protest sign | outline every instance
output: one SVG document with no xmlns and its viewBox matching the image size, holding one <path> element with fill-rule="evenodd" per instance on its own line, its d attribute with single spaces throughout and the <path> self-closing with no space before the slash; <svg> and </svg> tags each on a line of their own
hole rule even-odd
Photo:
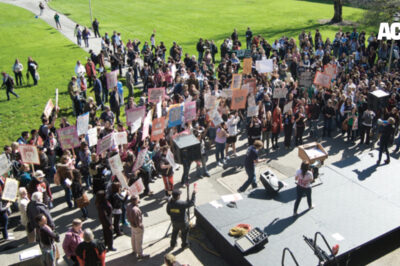
<svg viewBox="0 0 400 266">
<path fill-rule="evenodd" d="M 314 80 L 314 84 L 319 85 L 325 88 L 330 88 L 331 81 L 331 77 L 330 76 L 319 71 L 317 71 Z"/>
<path fill-rule="evenodd" d="M 247 103 L 248 101 L 248 106 L 255 106 L 256 104 L 255 98 L 253 93 L 252 93 L 248 96 Z"/>
<path fill-rule="evenodd" d="M 120 145 L 127 144 L 128 142 L 127 136 L 127 132 L 125 131 L 121 131 L 123 132 L 118 132 L 114 133 L 114 137 L 115 145 Z"/>
<path fill-rule="evenodd" d="M 337 66 L 333 64 L 328 64 L 324 66 L 324 71 L 323 73 L 328 75 L 332 78 L 330 79 L 336 78 L 337 70 Z"/>
<path fill-rule="evenodd" d="M 273 60 L 271 59 L 265 59 L 263 60 L 257 60 L 256 63 L 256 69 L 258 73 L 269 73 L 273 72 Z"/>
<path fill-rule="evenodd" d="M 255 78 L 251 78 L 249 79 L 245 79 L 244 81 L 244 85 L 242 87 L 242 89 L 244 89 L 243 87 L 246 86 L 246 89 L 247 87 L 249 93 L 253 93 L 256 94 L 257 86 L 256 80 Z"/>
<path fill-rule="evenodd" d="M 88 130 L 88 135 L 87 133 L 88 137 L 89 147 L 92 147 L 97 144 L 97 128 L 95 127 L 96 128 L 92 128 Z"/>
<path fill-rule="evenodd" d="M 10 168 L 11 165 L 6 155 L 6 153 L 5 155 L 4 153 L 0 155 L 0 175 L 2 175 L 8 172 Z"/>
<path fill-rule="evenodd" d="M 273 91 L 273 98 L 276 99 L 285 98 L 288 92 L 287 87 L 283 85 L 279 85 L 275 87 Z"/>
<path fill-rule="evenodd" d="M 196 119 L 196 102 L 194 101 L 190 101 L 192 102 L 185 102 L 184 107 L 184 115 L 185 123 Z"/>
<path fill-rule="evenodd" d="M 220 97 L 227 99 L 227 98 L 231 98 L 232 96 L 232 90 L 230 89 L 223 89 L 220 93 Z"/>
<path fill-rule="evenodd" d="M 204 96 L 205 102 L 205 108 L 209 110 L 213 109 L 215 106 L 215 104 L 217 100 L 217 96 L 209 94 L 205 94 L 205 98 Z"/>
<path fill-rule="evenodd" d="M 77 117 L 77 132 L 78 136 L 85 135 L 86 135 L 88 131 L 89 121 L 89 112 L 86 113 L 81 115 Z"/>
<path fill-rule="evenodd" d="M 213 110 L 215 111 L 210 111 L 212 112 L 210 116 L 211 116 L 212 121 L 215 126 L 217 126 L 223 122 L 223 120 L 221 116 L 217 110 Z"/>
<path fill-rule="evenodd" d="M 173 127 L 181 124 L 182 122 L 182 111 L 183 107 L 179 104 L 174 104 L 176 105 L 172 105 L 169 110 L 169 114 L 168 127 Z"/>
<path fill-rule="evenodd" d="M 241 87 L 242 79 L 242 75 L 240 74 L 233 74 L 231 84 L 231 89 L 240 89 Z"/>
<path fill-rule="evenodd" d="M 156 110 L 157 118 L 163 117 L 162 116 L 162 101 L 160 96 L 160 99 L 156 105 Z"/>
<path fill-rule="evenodd" d="M 20 154 L 21 156 L 21 160 L 25 163 L 30 164 L 34 164 L 39 165 L 40 163 L 37 147 L 33 145 L 20 144 L 19 147 Z"/>
<path fill-rule="evenodd" d="M 54 107 L 54 105 L 51 99 L 49 99 L 44 109 L 43 113 L 46 118 L 50 118 L 49 117 L 51 114 Z"/>
<path fill-rule="evenodd" d="M 146 155 L 147 155 L 147 149 L 142 149 L 138 154 L 133 168 L 133 172 L 135 172 L 137 170 L 144 164 Z"/>
<path fill-rule="evenodd" d="M 143 140 L 149 136 L 149 129 L 151 122 L 152 124 L 153 111 L 151 110 L 149 110 L 143 124 L 142 135 L 142 140 Z"/>
<path fill-rule="evenodd" d="M 106 73 L 107 89 L 110 90 L 115 87 L 117 87 L 118 79 L 117 80 L 118 74 L 118 70 L 114 70 L 116 71 L 108 72 Z"/>
<path fill-rule="evenodd" d="M 254 106 L 248 106 L 247 111 L 247 117 L 259 116 L 258 115 L 259 111 L 259 107 L 256 105 Z"/>
<path fill-rule="evenodd" d="M 243 61 L 243 74 L 244 74 L 248 75 L 252 73 L 252 58 L 244 58 Z"/>
<path fill-rule="evenodd" d="M 112 157 L 111 156 L 108 160 L 110 167 L 111 170 L 114 175 L 115 175 L 119 172 L 122 172 L 123 170 L 123 165 L 119 154 L 118 153 Z"/>
<path fill-rule="evenodd" d="M 57 133 L 59 141 L 63 150 L 72 149 L 80 145 L 79 137 L 78 137 L 77 133 L 76 126 L 68 126 L 70 127 L 61 128 L 57 130 Z"/>
<path fill-rule="evenodd" d="M 142 122 L 145 115 L 145 108 L 143 105 L 142 107 L 134 108 L 133 108 L 126 110 L 126 117 L 127 125 L 130 126 L 131 126 L 131 133 L 133 133 L 137 131 L 140 127 Z"/>
<path fill-rule="evenodd" d="M 136 195 L 137 195 L 141 194 L 144 190 L 144 185 L 142 179 L 143 178 L 139 178 L 130 186 L 128 191 L 131 196 Z"/>
<path fill-rule="evenodd" d="M 300 73 L 299 82 L 299 86 L 302 87 L 307 88 L 311 87 L 313 83 L 313 79 L 312 72 L 308 71 L 305 71 Z"/>
<path fill-rule="evenodd" d="M 169 148 L 166 156 L 166 158 L 167 160 L 172 167 L 175 172 L 178 168 L 179 170 L 179 165 L 175 163 L 174 156 L 170 149 Z"/>
<path fill-rule="evenodd" d="M 161 117 L 153 120 L 152 125 L 151 141 L 156 141 L 162 139 L 164 136 L 165 121 L 165 117 Z"/>
<path fill-rule="evenodd" d="M 232 98 L 231 109 L 233 110 L 244 109 L 246 105 L 246 101 L 248 92 L 248 90 L 233 90 L 232 93 Z"/>
<path fill-rule="evenodd" d="M 58 108 L 59 96 L 58 88 L 56 88 L 55 93 L 55 103 L 56 101 L 55 107 Z"/>
<path fill-rule="evenodd" d="M 288 103 L 284 105 L 283 114 L 287 113 L 292 107 L 293 103 L 291 100 L 289 103 L 288 101 Z"/>
<path fill-rule="evenodd" d="M 14 202 L 16 201 L 18 193 L 19 183 L 16 179 L 10 178 L 6 178 L 5 184 L 4 187 L 2 194 L 2 200 Z"/>
<path fill-rule="evenodd" d="M 247 57 L 245 58 L 250 57 L 251 57 L 251 50 L 249 49 L 239 49 L 241 50 L 232 51 L 237 54 L 238 59 L 241 59 Z"/>
<path fill-rule="evenodd" d="M 106 136 L 99 140 L 98 139 L 97 148 L 97 152 L 96 152 L 98 155 L 106 151 L 112 147 L 113 143 L 113 134 L 115 133 L 111 133 Z"/>
<path fill-rule="evenodd" d="M 148 91 L 148 102 L 152 103 L 156 103 L 160 101 L 160 97 L 163 101 L 165 97 L 165 87 L 161 87 L 159 88 L 149 88 Z"/>
</svg>

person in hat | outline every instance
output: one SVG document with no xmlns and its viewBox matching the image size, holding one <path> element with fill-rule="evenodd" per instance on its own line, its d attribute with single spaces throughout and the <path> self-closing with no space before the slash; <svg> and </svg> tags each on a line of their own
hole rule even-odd
<svg viewBox="0 0 400 266">
<path fill-rule="evenodd" d="M 195 187 L 192 194 L 191 200 L 185 200 L 187 201 L 180 200 L 181 190 L 174 190 L 172 194 L 172 198 L 170 200 L 167 205 L 167 212 L 170 216 L 173 229 L 171 238 L 170 247 L 173 248 L 176 246 L 177 240 L 178 232 L 181 231 L 182 245 L 182 249 L 183 249 L 189 246 L 188 238 L 189 228 L 189 218 L 186 209 L 189 208 L 195 204 L 195 196 L 197 192 L 197 188 Z"/>
<path fill-rule="evenodd" d="M 42 192 L 43 194 L 43 203 L 47 206 L 49 206 L 51 201 L 52 201 L 52 195 L 50 190 L 50 186 L 48 182 L 45 178 L 45 175 L 42 170 L 37 170 L 33 175 L 34 178 L 32 179 L 27 188 L 29 198 L 31 198 L 34 192 Z"/>
<path fill-rule="evenodd" d="M 139 207 L 140 199 L 138 195 L 132 195 L 130 200 L 131 200 L 127 207 L 127 214 L 128 220 L 131 226 L 131 241 L 133 252 L 137 257 L 139 259 L 144 259 L 150 256 L 147 254 L 143 254 L 143 249 L 142 247 L 144 231 L 142 213 Z"/>
</svg>

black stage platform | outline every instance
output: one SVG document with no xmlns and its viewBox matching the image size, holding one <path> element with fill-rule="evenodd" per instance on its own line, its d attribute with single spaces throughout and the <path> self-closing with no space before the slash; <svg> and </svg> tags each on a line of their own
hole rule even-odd
<svg viewBox="0 0 400 266">
<path fill-rule="evenodd" d="M 393 158 L 390 164 L 376 167 L 377 151 L 360 155 L 320 169 L 322 185 L 314 187 L 312 191 L 312 197 L 315 208 L 309 212 L 305 196 L 301 201 L 297 218 L 292 217 L 296 190 L 293 178 L 286 180 L 288 186 L 282 190 L 276 198 L 270 198 L 264 189 L 257 189 L 247 194 L 242 194 L 244 199 L 237 201 L 237 208 L 229 208 L 221 199 L 217 201 L 224 207 L 216 208 L 208 203 L 195 208 L 198 225 L 206 231 L 208 237 L 224 258 L 232 265 L 281 265 L 283 248 L 288 247 L 293 253 L 300 265 L 318 265 L 318 259 L 303 239 L 303 235 L 312 238 L 318 230 L 325 236 L 331 246 L 338 243 L 340 247 L 337 257 L 341 261 L 351 261 L 351 255 L 381 238 L 400 231 L 400 163 Z M 240 223 L 246 223 L 264 230 L 269 236 L 269 241 L 264 248 L 256 252 L 243 256 L 234 245 L 234 238 L 228 235 L 229 229 Z M 285 265 L 295 265 L 286 253 Z M 317 243 L 320 247 L 329 252 L 320 238 Z"/>
</svg>

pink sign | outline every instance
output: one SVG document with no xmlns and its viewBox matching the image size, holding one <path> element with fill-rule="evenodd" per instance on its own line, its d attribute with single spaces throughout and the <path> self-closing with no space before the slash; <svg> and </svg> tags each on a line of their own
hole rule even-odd
<svg viewBox="0 0 400 266">
<path fill-rule="evenodd" d="M 44 115 L 48 118 L 51 114 L 52 111 L 54 107 L 54 105 L 51 99 L 49 99 L 47 103 L 43 112 Z"/>
<path fill-rule="evenodd" d="M 136 195 L 138 195 L 142 193 L 144 189 L 144 185 L 142 179 L 140 178 L 134 182 L 129 188 L 129 192 L 131 196 Z"/>
<path fill-rule="evenodd" d="M 144 121 L 143 125 L 142 136 L 142 140 L 143 140 L 149 136 L 149 129 L 150 125 L 152 122 L 152 114 L 153 114 L 152 110 L 150 110 L 147 115 Z"/>
<path fill-rule="evenodd" d="M 133 168 L 133 172 L 135 172 L 137 170 L 144 164 L 146 155 L 147 153 L 147 149 L 145 149 L 141 150 L 138 154 Z"/>
<path fill-rule="evenodd" d="M 60 143 L 63 150 L 72 149 L 79 146 L 80 144 L 79 138 L 77 134 L 76 125 L 58 129 L 57 132 L 58 138 Z"/>
<path fill-rule="evenodd" d="M 98 139 L 97 148 L 96 154 L 100 154 L 106 151 L 110 148 L 112 147 L 114 138 L 113 139 L 113 134 L 115 133 L 111 133 L 99 140 Z"/>
<path fill-rule="evenodd" d="M 153 103 L 157 103 L 161 97 L 162 100 L 164 100 L 165 96 L 165 87 L 160 87 L 162 88 L 149 88 L 148 91 L 148 102 Z"/>
<path fill-rule="evenodd" d="M 196 102 L 194 101 L 190 101 L 192 102 L 185 102 L 184 109 L 184 115 L 185 123 L 189 121 L 195 120 L 196 118 Z"/>
<path fill-rule="evenodd" d="M 30 164 L 34 164 L 39 165 L 40 163 L 37 147 L 33 145 L 26 145 L 20 144 L 19 147 L 20 154 L 21 156 L 21 160 L 25 163 Z"/>
<path fill-rule="evenodd" d="M 116 70 L 117 71 L 108 72 L 106 73 L 107 89 L 109 90 L 115 87 L 117 87 L 118 77 L 118 71 Z"/>
</svg>

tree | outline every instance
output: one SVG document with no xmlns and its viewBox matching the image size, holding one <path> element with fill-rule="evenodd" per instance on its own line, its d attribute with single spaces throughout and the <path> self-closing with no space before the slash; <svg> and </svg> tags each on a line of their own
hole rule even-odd
<svg viewBox="0 0 400 266">
<path fill-rule="evenodd" d="M 377 25 L 381 22 L 391 22 L 395 13 L 399 11 L 400 4 L 400 0 L 350 0 L 350 3 L 354 6 L 366 9 L 368 10 L 364 14 L 362 21 L 363 23 L 371 25 Z"/>
<path fill-rule="evenodd" d="M 342 22 L 342 8 L 343 4 L 342 0 L 333 0 L 334 2 L 334 15 L 332 19 L 331 18 L 331 23 L 337 23 Z"/>
</svg>

